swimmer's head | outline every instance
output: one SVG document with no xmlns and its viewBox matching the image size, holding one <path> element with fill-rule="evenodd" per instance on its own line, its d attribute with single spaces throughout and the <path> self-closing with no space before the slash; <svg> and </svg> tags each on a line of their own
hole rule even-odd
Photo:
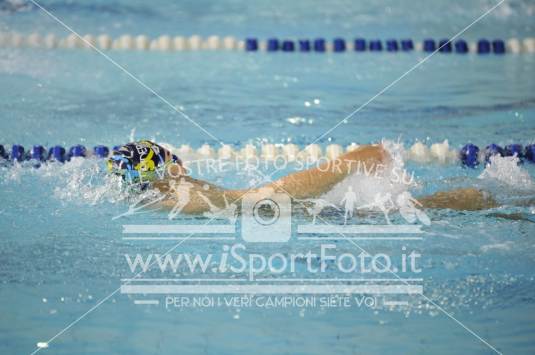
<svg viewBox="0 0 535 355">
<path fill-rule="evenodd" d="M 122 176 L 124 180 L 130 183 L 140 183 L 153 181 L 164 176 L 167 168 L 170 164 L 176 164 L 181 165 L 180 159 L 164 148 L 147 140 L 127 144 L 114 151 L 108 161 L 107 165 L 109 171 L 117 175 Z"/>
</svg>

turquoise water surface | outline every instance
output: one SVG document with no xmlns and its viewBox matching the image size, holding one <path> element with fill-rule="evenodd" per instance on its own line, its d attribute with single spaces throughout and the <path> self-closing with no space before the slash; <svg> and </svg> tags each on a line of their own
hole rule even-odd
<svg viewBox="0 0 535 355">
<path fill-rule="evenodd" d="M 39 169 L 2 163 L 0 174 L 0 354 L 31 353 L 94 307 L 92 312 L 52 340 L 41 352 L 55 354 L 147 353 L 156 354 L 187 353 L 259 354 L 270 353 L 388 353 L 427 354 L 466 353 L 489 354 L 494 352 L 532 354 L 535 348 L 535 239 L 535 165 L 527 162 L 483 174 L 484 168 L 468 169 L 456 164 L 420 164 L 410 161 L 405 166 L 417 179 L 410 191 L 416 196 L 462 187 L 477 187 L 490 192 L 500 204 L 498 208 L 472 212 L 445 210 L 428 211 L 431 222 L 420 241 L 358 241 L 359 246 L 371 253 L 400 254 L 402 246 L 421 252 L 423 294 L 398 298 L 409 303 L 400 307 L 277 307 L 174 307 L 138 305 L 133 301 L 144 297 L 115 293 L 124 278 L 132 277 L 124 254 L 167 252 L 177 241 L 124 241 L 123 224 L 167 224 L 167 214 L 160 210 L 113 219 L 126 211 L 134 196 L 118 191 L 120 184 L 106 176 L 104 161 L 88 159 L 60 165 L 50 164 Z M 329 53 L 161 52 L 109 51 L 112 58 L 221 141 L 239 149 L 249 143 L 293 143 L 306 146 L 425 57 L 423 53 Z M 218 142 L 178 114 L 96 52 L 89 51 L 0 48 L 0 143 L 4 145 L 118 145 L 133 138 L 197 147 L 207 143 L 217 147 Z M 350 1 L 198 1 L 172 2 L 110 1 L 45 1 L 39 2 L 78 32 L 95 34 L 198 35 L 277 37 L 414 38 L 450 38 L 496 3 L 489 1 L 378 1 L 357 3 Z M 429 144 L 447 140 L 453 149 L 472 142 L 482 148 L 488 144 L 535 143 L 535 58 L 534 54 L 474 55 L 437 54 L 337 129 L 319 140 L 319 145 L 379 142 L 383 139 L 403 144 L 406 149 L 418 140 Z M 507 1 L 461 36 L 469 40 L 534 36 L 535 5 L 529 1 Z M 51 33 L 66 37 L 67 31 L 37 8 L 23 1 L 4 1 L 0 3 L 0 31 Z M 294 227 L 289 243 L 247 245 L 247 253 L 292 253 L 319 249 L 320 241 L 299 241 Z M 230 188 L 249 187 L 252 176 L 233 169 L 196 176 Z M 218 253 L 226 242 L 190 239 L 177 247 L 175 253 Z M 383 224 L 382 213 L 355 217 L 358 223 Z M 178 216 L 175 223 L 207 224 L 208 217 Z M 361 253 L 351 242 L 333 241 L 340 252 Z M 307 278 L 302 261 L 295 272 L 286 272 L 278 277 Z M 343 223 L 342 217 L 333 211 L 327 218 L 330 223 Z M 299 213 L 294 223 L 310 223 L 307 213 Z M 348 276 L 329 268 L 328 277 L 335 279 Z M 281 176 L 297 168 L 292 164 L 274 175 Z M 393 224 L 401 221 L 399 214 L 393 213 Z M 181 276 L 196 277 L 203 275 L 184 272 Z M 163 277 L 153 270 L 146 276 Z"/>
</svg>

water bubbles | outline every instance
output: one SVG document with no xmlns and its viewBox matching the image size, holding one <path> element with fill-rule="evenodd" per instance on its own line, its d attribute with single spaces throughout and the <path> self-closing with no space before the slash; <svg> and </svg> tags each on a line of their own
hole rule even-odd
<svg viewBox="0 0 535 355">
<path fill-rule="evenodd" d="M 336 185 L 331 190 L 324 194 L 321 198 L 336 205 L 340 203 L 349 187 L 351 187 L 358 197 L 357 205 L 366 205 L 372 203 L 377 195 L 384 195 L 388 193 L 394 198 L 417 184 L 412 175 L 404 169 L 405 163 L 403 159 L 404 153 L 402 144 L 386 140 L 381 143 L 392 158 L 390 164 L 377 164 L 377 169 L 383 170 L 381 174 L 370 173 L 366 173 L 366 169 L 370 169 L 374 166 L 363 166 L 354 173 Z"/>
<path fill-rule="evenodd" d="M 293 125 L 300 126 L 304 124 L 308 124 L 310 125 L 314 123 L 314 119 L 310 118 L 311 119 L 304 118 L 306 117 L 295 116 L 294 117 L 290 117 L 286 119 L 286 121 Z"/>
<path fill-rule="evenodd" d="M 28 179 L 29 185 L 33 185 L 37 184 L 43 187 L 50 187 L 53 191 L 53 195 L 56 199 L 67 202 L 72 202 L 93 205 L 105 202 L 115 202 L 122 201 L 129 197 L 130 193 L 120 177 L 114 175 L 108 174 L 105 168 L 103 160 L 80 158 L 73 158 L 67 163 L 63 164 L 55 162 L 50 162 L 41 165 L 39 169 L 34 168 L 32 162 L 23 162 L 20 164 L 14 164 L 1 172 L 3 177 L 3 183 L 8 183 L 12 182 L 19 184 Z"/>
<path fill-rule="evenodd" d="M 318 105 L 319 105 L 321 101 L 320 100 L 319 98 L 314 98 L 314 99 L 310 101 L 308 100 L 304 102 L 304 106 L 306 107 L 310 107 L 313 105 L 311 104 Z"/>
<path fill-rule="evenodd" d="M 49 346 L 48 342 L 39 342 L 35 345 L 37 345 L 37 347 L 41 349 L 41 348 L 45 349 L 49 347 Z"/>
<path fill-rule="evenodd" d="M 487 165 L 482 173 L 479 177 L 481 179 L 492 179 L 515 188 L 526 189 L 530 189 L 534 187 L 534 184 L 528 172 L 519 166 L 520 159 L 516 156 L 502 157 L 498 155 L 490 156 L 490 164 Z"/>
</svg>

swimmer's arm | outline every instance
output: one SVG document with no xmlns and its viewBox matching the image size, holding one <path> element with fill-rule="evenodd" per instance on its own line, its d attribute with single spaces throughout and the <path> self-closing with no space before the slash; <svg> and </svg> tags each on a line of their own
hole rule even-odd
<svg viewBox="0 0 535 355">
<path fill-rule="evenodd" d="M 288 194 L 291 198 L 302 199 L 316 197 L 328 191 L 334 186 L 357 169 L 360 161 L 360 170 L 365 168 L 371 172 L 383 168 L 379 165 L 384 163 L 390 158 L 382 146 L 370 146 L 360 147 L 350 152 L 344 154 L 338 158 L 324 163 L 318 167 L 294 173 L 269 184 L 275 191 Z M 220 208 L 225 208 L 225 196 L 229 204 L 240 203 L 241 199 L 249 190 L 228 190 L 198 179 L 186 176 L 181 176 L 187 182 L 193 185 L 190 191 L 190 201 L 181 211 L 190 214 L 201 214 L 210 210 L 208 204 L 199 196 L 198 192 L 202 193 L 214 205 Z M 162 180 L 154 183 L 154 187 L 164 193 L 173 194 L 169 189 L 169 180 Z M 163 200 L 160 205 L 171 210 L 178 200 L 172 196 Z"/>
<path fill-rule="evenodd" d="M 470 211 L 487 209 L 499 206 L 489 193 L 484 191 L 472 188 L 465 188 L 450 191 L 438 192 L 429 196 L 418 198 L 418 201 L 422 204 L 424 208 L 444 209 L 465 210 Z"/>
<path fill-rule="evenodd" d="M 365 170 L 371 174 L 378 173 L 385 169 L 385 165 L 390 158 L 388 154 L 381 145 L 369 145 L 360 147 L 344 154 L 337 158 L 321 164 L 320 166 L 288 175 L 268 185 L 279 192 L 286 193 L 293 198 L 302 199 L 318 197 L 327 192 L 349 175 L 353 173 L 359 168 L 361 172 Z"/>
<path fill-rule="evenodd" d="M 294 173 L 267 185 L 274 188 L 279 192 L 287 192 L 292 198 L 303 199 L 316 197 L 328 191 L 335 185 L 357 169 L 359 160 L 361 164 L 361 170 L 365 165 L 369 172 L 382 169 L 389 159 L 388 153 L 380 146 L 364 146 L 350 152 L 346 153 L 335 160 L 324 163 L 320 167 Z M 436 193 L 429 196 L 418 198 L 419 202 L 426 208 L 465 210 L 478 210 L 496 207 L 497 203 L 487 192 L 470 188 Z M 204 181 L 185 176 L 186 181 L 194 185 L 190 192 L 191 199 L 182 211 L 189 214 L 201 214 L 209 211 L 209 205 L 197 194 L 200 192 L 219 208 L 225 208 L 225 196 L 229 203 L 240 203 L 241 199 L 249 190 L 227 190 Z M 163 193 L 169 193 L 168 179 L 157 182 L 153 185 Z M 177 200 L 171 197 L 162 201 L 161 206 L 171 209 L 175 204 Z"/>
<path fill-rule="evenodd" d="M 182 176 L 181 179 L 184 179 L 186 183 L 190 183 L 194 186 L 189 190 L 190 196 L 190 201 L 182 208 L 182 213 L 191 214 L 200 214 L 210 211 L 210 207 L 199 194 L 200 193 L 204 196 L 209 199 L 212 204 L 220 208 L 225 208 L 225 196 L 229 204 L 234 202 L 239 199 L 241 190 L 227 190 L 205 181 L 186 176 Z M 176 197 L 172 195 L 177 193 L 169 189 L 169 179 L 154 182 L 153 187 L 159 190 L 162 193 L 170 195 L 160 202 L 159 206 L 169 209 L 173 208 L 177 202 Z M 180 180 L 176 180 L 177 185 Z"/>
</svg>

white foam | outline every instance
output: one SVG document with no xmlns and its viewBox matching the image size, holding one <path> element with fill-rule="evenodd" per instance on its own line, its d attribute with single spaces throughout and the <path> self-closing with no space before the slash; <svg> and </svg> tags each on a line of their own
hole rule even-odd
<svg viewBox="0 0 535 355">
<path fill-rule="evenodd" d="M 39 342 L 36 344 L 38 348 L 42 348 L 45 349 L 49 347 L 49 343 L 47 342 Z"/>
<path fill-rule="evenodd" d="M 57 185 L 54 191 L 54 196 L 58 199 L 71 202 L 84 203 L 95 205 L 104 202 L 116 202 L 121 201 L 127 198 L 129 194 L 126 190 L 121 178 L 107 173 L 102 170 L 102 166 L 98 160 L 79 158 L 73 158 L 69 163 L 65 164 L 53 163 L 41 167 L 41 176 L 44 178 L 53 178 Z"/>
<path fill-rule="evenodd" d="M 340 205 L 343 197 L 350 186 L 357 195 L 357 205 L 362 206 L 373 202 L 377 194 L 383 194 L 390 193 L 394 202 L 398 195 L 415 185 L 415 182 L 411 180 L 411 174 L 406 171 L 404 167 L 403 153 L 404 153 L 402 145 L 388 141 L 384 141 L 383 146 L 389 153 L 391 157 L 391 161 L 383 166 L 384 170 L 379 167 L 377 175 L 375 172 L 370 174 L 364 172 L 364 167 L 351 175 L 336 185 L 328 192 L 320 197 L 336 205 Z M 401 175 L 405 173 L 406 181 L 404 182 Z M 370 170 L 370 166 L 365 167 Z"/>
<path fill-rule="evenodd" d="M 101 159 L 73 158 L 67 163 L 50 162 L 43 164 L 37 169 L 33 167 L 34 162 L 26 161 L 20 164 L 15 164 L 2 172 L 4 175 L 2 181 L 14 181 L 21 184 L 23 176 L 32 176 L 42 181 L 44 185 L 53 186 L 54 190 L 53 196 L 59 200 L 71 203 L 95 205 L 106 202 L 115 203 L 129 198 L 131 194 L 123 182 L 122 178 L 118 176 L 110 174 L 105 170 L 105 165 Z"/>
<path fill-rule="evenodd" d="M 534 187 L 534 184 L 528 172 L 519 165 L 519 158 L 515 156 L 503 157 L 495 155 L 490 157 L 490 164 L 487 165 L 479 177 L 481 179 L 488 179 L 495 180 L 515 188 L 528 189 Z"/>
<path fill-rule="evenodd" d="M 293 116 L 295 117 L 290 117 L 286 119 L 286 121 L 293 125 L 300 126 L 307 123 L 307 119 L 303 117 L 297 116 Z"/>
</svg>

